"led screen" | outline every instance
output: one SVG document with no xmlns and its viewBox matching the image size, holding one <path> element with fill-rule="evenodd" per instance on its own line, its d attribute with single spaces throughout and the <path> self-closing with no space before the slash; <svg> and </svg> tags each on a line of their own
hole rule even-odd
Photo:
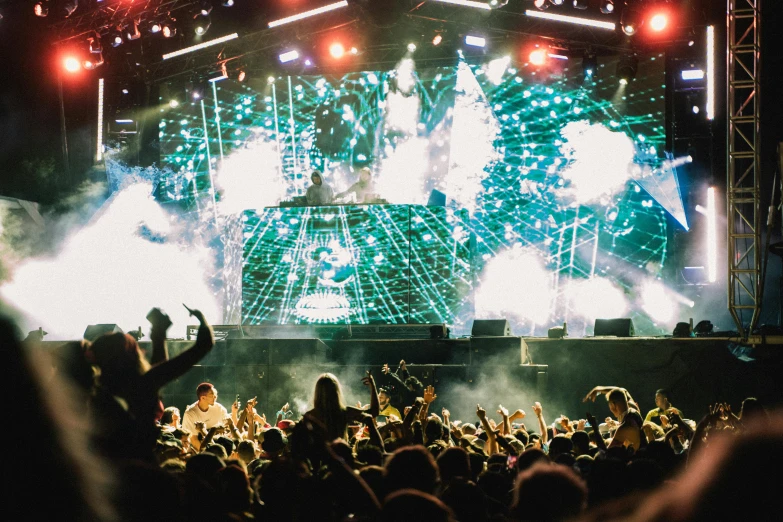
<svg viewBox="0 0 783 522">
<path fill-rule="evenodd" d="M 418 70 L 413 59 L 402 59 L 394 70 L 327 76 L 284 76 L 241 83 L 228 80 L 206 86 L 195 100 L 191 91 L 172 87 L 169 95 L 179 99 L 176 108 L 163 101 L 161 128 L 162 161 L 168 172 L 157 189 L 160 200 L 184 202 L 208 220 L 217 205 L 243 215 L 243 256 L 242 277 L 242 318 L 247 322 L 418 322 L 447 321 L 459 331 L 475 317 L 508 317 L 519 334 L 544 333 L 552 323 L 568 321 L 571 334 L 590 333 L 595 317 L 633 316 L 640 331 L 655 322 L 647 311 L 650 299 L 665 292 L 661 281 L 671 229 L 686 226 L 674 162 L 664 154 L 664 56 L 640 57 L 635 79 L 624 86 L 615 75 L 616 59 L 602 59 L 593 74 L 586 76 L 579 59 L 553 60 L 542 68 L 514 64 L 503 58 L 473 63 L 461 59 L 457 66 Z M 323 171 L 325 182 L 340 194 L 357 181 L 362 167 L 370 167 L 378 205 L 354 206 L 355 194 L 347 195 L 338 207 L 277 209 L 306 193 L 312 169 Z M 324 269 L 319 256 L 340 258 L 342 248 L 354 281 L 338 288 L 316 275 Z M 310 292 L 345 298 L 340 314 L 302 312 L 300 300 Z M 433 221 L 432 231 L 397 229 L 392 224 L 412 222 L 415 212 Z M 436 266 L 461 265 L 457 271 L 429 267 L 427 241 L 439 241 Z M 432 196 L 443 195 L 452 223 L 439 211 L 426 206 Z M 280 264 L 293 252 L 294 275 L 310 282 L 291 284 L 291 267 Z M 373 259 L 382 254 L 389 264 L 376 269 Z M 403 248 L 422 253 L 420 258 L 402 253 Z"/>
</svg>

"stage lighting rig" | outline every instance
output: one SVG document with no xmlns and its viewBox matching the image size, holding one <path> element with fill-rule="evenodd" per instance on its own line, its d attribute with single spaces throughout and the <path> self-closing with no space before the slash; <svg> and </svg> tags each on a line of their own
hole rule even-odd
<svg viewBox="0 0 783 522">
<path fill-rule="evenodd" d="M 76 73 L 81 69 L 81 65 L 80 61 L 76 58 L 72 56 L 67 56 L 63 61 L 63 65 L 66 71 L 72 73 Z"/>
<path fill-rule="evenodd" d="M 622 85 L 626 85 L 635 78 L 638 66 L 638 59 L 636 55 L 628 55 L 622 57 L 618 63 L 616 73 Z"/>
<path fill-rule="evenodd" d="M 139 25 L 140 21 L 136 20 L 127 26 L 125 35 L 128 41 L 133 41 L 137 40 L 141 37 L 141 33 L 139 29 Z"/>
<path fill-rule="evenodd" d="M 102 54 L 103 48 L 101 42 L 100 37 L 97 33 L 95 36 L 88 38 L 89 49 L 91 54 Z"/>
<path fill-rule="evenodd" d="M 160 32 L 162 28 L 161 24 L 157 22 L 153 22 L 150 26 L 150 31 L 152 34 L 156 34 Z"/>
<path fill-rule="evenodd" d="M 584 10 L 588 9 L 589 5 L 589 1 L 587 0 L 573 0 L 573 7 L 580 10 Z"/>
<path fill-rule="evenodd" d="M 225 7 L 233 7 L 234 5 L 234 0 L 222 0 L 222 6 Z"/>
<path fill-rule="evenodd" d="M 595 75 L 598 68 L 598 64 L 597 57 L 595 53 L 590 51 L 586 51 L 583 57 L 582 65 L 583 71 L 583 80 L 588 80 L 586 79 L 591 78 Z"/>
<path fill-rule="evenodd" d="M 548 9 L 549 5 L 548 0 L 534 0 L 533 5 L 538 9 L 542 11 Z"/>
<path fill-rule="evenodd" d="M 548 0 L 550 1 L 552 5 L 559 6 L 563 5 L 564 4 L 564 0 Z"/>
<path fill-rule="evenodd" d="M 84 60 L 83 64 L 84 69 L 89 70 L 93 70 L 103 65 L 104 63 L 104 59 L 102 54 L 100 54 L 95 58 L 89 58 Z"/>
<path fill-rule="evenodd" d="M 46 0 L 37 2 L 34 6 L 34 14 L 39 17 L 44 17 L 48 16 L 49 12 L 49 0 Z"/>
<path fill-rule="evenodd" d="M 201 36 L 207 33 L 211 25 L 211 19 L 207 16 L 200 14 L 197 15 L 194 27 L 194 31 L 197 36 Z"/>
<path fill-rule="evenodd" d="M 78 8 L 78 0 L 67 0 L 63 5 L 62 9 L 64 17 L 67 18 L 71 16 Z"/>
<path fill-rule="evenodd" d="M 109 40 L 112 46 L 112 47 L 116 48 L 123 44 L 124 40 L 123 35 L 119 27 L 118 29 L 112 30 L 109 34 Z"/>
<path fill-rule="evenodd" d="M 489 0 L 489 4 L 492 10 L 493 9 L 499 9 L 506 6 L 508 4 L 508 0 Z"/>
<path fill-rule="evenodd" d="M 200 2 L 199 14 L 206 17 L 207 16 L 212 12 L 213 7 L 211 3 L 207 0 L 202 0 L 201 4 Z"/>
<path fill-rule="evenodd" d="M 600 4 L 600 9 L 601 13 L 606 14 L 611 14 L 615 12 L 615 8 L 613 0 L 602 0 Z"/>
<path fill-rule="evenodd" d="M 175 25 L 171 22 L 166 22 L 161 25 L 161 32 L 164 38 L 170 38 L 176 35 L 177 29 Z"/>
<path fill-rule="evenodd" d="M 642 14 L 637 1 L 632 0 L 627 2 L 622 14 L 620 21 L 621 27 L 624 33 L 629 36 L 635 35 L 639 30 L 643 22 Z"/>
</svg>

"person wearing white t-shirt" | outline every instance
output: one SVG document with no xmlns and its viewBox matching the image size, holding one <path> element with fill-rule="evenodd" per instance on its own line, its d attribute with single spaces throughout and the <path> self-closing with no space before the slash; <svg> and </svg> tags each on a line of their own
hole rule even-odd
<svg viewBox="0 0 783 522">
<path fill-rule="evenodd" d="M 194 434 L 199 433 L 195 423 L 203 423 L 207 430 L 222 423 L 229 415 L 225 407 L 216 402 L 218 395 L 217 391 L 211 383 L 202 383 L 197 388 L 198 401 L 188 406 L 183 416 L 182 423 L 183 429 L 187 430 Z"/>
</svg>

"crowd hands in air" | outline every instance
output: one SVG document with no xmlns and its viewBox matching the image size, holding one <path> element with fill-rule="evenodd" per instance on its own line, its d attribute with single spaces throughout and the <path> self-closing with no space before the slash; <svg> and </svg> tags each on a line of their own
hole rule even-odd
<svg viewBox="0 0 783 522">
<path fill-rule="evenodd" d="M 379 388 L 369 371 L 362 380 L 369 394 L 369 405 L 346 406 L 338 378 L 328 373 L 317 378 L 310 410 L 296 417 L 288 403 L 275 412 L 260 412 L 258 397 L 241 403 L 238 396 L 227 410 L 218 401 L 218 392 L 209 382 L 197 386 L 196 401 L 183 412 L 163 405 L 159 390 L 198 362 L 215 345 L 211 328 L 199 310 L 190 310 L 201 324 L 194 346 L 170 360 L 164 338 L 171 323 L 164 314 L 150 314 L 152 349 L 150 360 L 131 335 L 108 334 L 91 343 L 68 343 L 57 351 L 50 373 L 29 362 L 10 321 L 0 321 L 3 337 L 26 411 L 34 412 L 28 449 L 47 448 L 18 455 L 15 464 L 30 471 L 15 483 L 20 492 L 39 496 L 41 487 L 51 488 L 46 502 L 30 502 L 20 493 L 5 511 L 14 520 L 275 520 L 457 521 L 638 520 L 724 520 L 745 518 L 750 504 L 762 509 L 762 519 L 776 518 L 767 508 L 778 489 L 783 441 L 783 420 L 766 412 L 756 399 L 746 399 L 736 416 L 728 403 L 709 406 L 696 423 L 673 406 L 665 389 L 655 393 L 655 406 L 645 417 L 627 389 L 597 385 L 582 400 L 588 402 L 605 396 L 610 415 L 600 422 L 590 414 L 575 420 L 559 414 L 547 424 L 545 403 L 476 406 L 474 418 L 454 419 L 447 408 L 450 397 L 439 397 L 433 386 L 423 387 L 401 360 L 396 371 L 384 364 L 382 379 L 395 386 L 399 405 L 393 407 L 390 389 Z"/>
</svg>

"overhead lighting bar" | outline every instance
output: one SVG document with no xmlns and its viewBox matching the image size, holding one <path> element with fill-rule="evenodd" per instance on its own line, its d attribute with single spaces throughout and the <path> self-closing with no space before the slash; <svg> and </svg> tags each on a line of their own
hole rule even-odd
<svg viewBox="0 0 783 522">
<path fill-rule="evenodd" d="M 166 60 L 184 55 L 193 52 L 229 41 L 239 38 L 238 32 L 228 35 L 211 40 L 192 46 L 162 55 L 162 59 Z"/>
<path fill-rule="evenodd" d="M 700 80 L 704 79 L 705 75 L 704 70 L 698 69 L 694 69 L 690 70 L 685 70 L 681 71 L 682 80 L 687 81 Z"/>
<path fill-rule="evenodd" d="M 341 8 L 349 6 L 347 0 L 342 0 L 342 1 L 330 4 L 294 15 L 273 21 L 268 23 L 268 27 L 272 28 L 315 16 Z"/>
<path fill-rule="evenodd" d="M 714 26 L 707 26 L 707 49 L 706 51 L 707 55 L 706 59 L 707 63 L 707 104 L 706 111 L 707 119 L 712 121 L 715 117 L 715 37 Z"/>
<path fill-rule="evenodd" d="M 97 142 L 96 161 L 100 162 L 103 158 L 103 127 L 104 119 L 103 121 L 104 113 L 104 79 L 100 78 L 98 82 L 98 115 Z"/>
<path fill-rule="evenodd" d="M 446 3 L 460 6 L 464 7 L 468 7 L 487 10 L 491 10 L 491 7 L 488 3 L 471 0 L 434 0 L 441 3 Z"/>
<path fill-rule="evenodd" d="M 299 59 L 299 54 L 297 50 L 290 50 L 292 51 L 285 52 L 279 55 L 279 61 L 282 63 L 287 63 Z"/>
<path fill-rule="evenodd" d="M 616 30 L 616 23 L 591 19 L 546 12 L 530 10 L 525 11 L 526 16 L 553 21 L 556 21 L 585 26 L 603 29 L 612 30 Z"/>
<path fill-rule="evenodd" d="M 476 47 L 480 47 L 482 48 L 486 46 L 486 39 L 482 37 L 470 35 L 465 36 L 465 44 Z"/>
</svg>

